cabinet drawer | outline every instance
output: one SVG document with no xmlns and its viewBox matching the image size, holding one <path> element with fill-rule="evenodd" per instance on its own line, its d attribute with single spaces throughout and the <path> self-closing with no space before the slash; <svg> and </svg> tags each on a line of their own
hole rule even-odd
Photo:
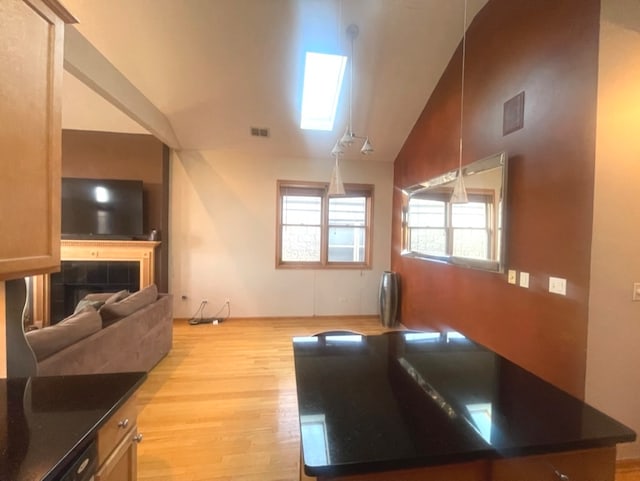
<svg viewBox="0 0 640 481">
<path fill-rule="evenodd" d="M 133 427 L 119 444 L 108 457 L 95 474 L 95 481 L 137 481 L 137 442 L 135 438 L 137 433 L 137 429 L 134 425 Z"/>
<path fill-rule="evenodd" d="M 615 458 L 616 454 L 615 447 L 561 453 L 497 460 L 492 463 L 492 481 L 558 481 L 562 479 L 585 481 L 614 481 L 615 473 Z"/>
<path fill-rule="evenodd" d="M 127 434 L 131 437 L 134 435 L 133 430 L 135 429 L 137 418 L 137 404 L 134 395 L 123 405 L 116 412 L 98 432 L 98 464 L 102 465 L 109 455 Z"/>
</svg>

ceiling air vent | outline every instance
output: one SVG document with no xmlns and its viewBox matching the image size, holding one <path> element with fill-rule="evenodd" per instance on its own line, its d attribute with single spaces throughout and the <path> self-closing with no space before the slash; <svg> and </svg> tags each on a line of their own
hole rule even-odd
<svg viewBox="0 0 640 481">
<path fill-rule="evenodd" d="M 250 130 L 251 136 L 258 137 L 268 137 L 270 136 L 270 132 L 268 128 L 250 127 Z"/>
</svg>

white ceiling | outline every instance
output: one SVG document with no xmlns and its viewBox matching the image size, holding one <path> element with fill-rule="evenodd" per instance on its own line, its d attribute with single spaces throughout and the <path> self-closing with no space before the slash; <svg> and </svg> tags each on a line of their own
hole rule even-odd
<svg viewBox="0 0 640 481">
<path fill-rule="evenodd" d="M 327 158 L 335 141 L 345 130 L 348 120 L 349 92 L 347 75 L 333 133 L 303 131 L 298 127 L 304 52 L 308 49 L 350 53 L 350 45 L 345 28 L 353 22 L 361 29 L 354 46 L 353 129 L 357 135 L 369 136 L 375 148 L 371 160 L 393 161 L 420 113 L 462 36 L 465 0 L 65 0 L 65 5 L 80 21 L 75 27 L 167 117 L 183 149 L 211 150 L 224 149 L 300 158 Z M 146 132 L 70 75 L 64 74 L 63 127 L 75 129 Z M 487 0 L 468 0 L 468 24 Z M 254 138 L 249 135 L 251 126 L 270 128 L 270 138 Z M 355 148 L 344 156 L 348 159 L 361 156 Z"/>
</svg>

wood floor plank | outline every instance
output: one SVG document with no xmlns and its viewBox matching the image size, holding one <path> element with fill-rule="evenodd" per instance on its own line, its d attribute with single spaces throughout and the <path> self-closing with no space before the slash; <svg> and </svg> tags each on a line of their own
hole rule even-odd
<svg viewBox="0 0 640 481">
<path fill-rule="evenodd" d="M 138 448 L 138 480 L 144 481 L 292 481 L 299 478 L 299 434 L 292 345 L 291 337 L 308 335 L 327 330 L 348 329 L 367 334 L 375 334 L 387 331 L 376 318 L 345 318 L 253 319 L 229 320 L 217 325 L 189 325 L 186 321 L 176 320 L 174 327 L 174 346 L 170 354 L 153 369 L 139 392 L 140 411 L 138 426 L 145 438 Z M 640 463 L 627 463 L 619 465 L 615 481 L 640 481 Z"/>
</svg>

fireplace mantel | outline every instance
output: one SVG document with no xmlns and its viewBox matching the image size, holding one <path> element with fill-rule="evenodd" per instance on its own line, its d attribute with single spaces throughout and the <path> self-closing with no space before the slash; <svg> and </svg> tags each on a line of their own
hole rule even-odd
<svg viewBox="0 0 640 481">
<path fill-rule="evenodd" d="M 159 241 L 107 240 L 61 240 L 61 261 L 138 261 L 140 265 L 140 289 L 155 282 L 155 248 L 160 245 Z M 34 276 L 33 295 L 34 302 L 33 309 L 33 317 L 35 321 L 41 321 L 44 326 L 48 325 L 50 321 L 50 288 L 49 275 Z"/>
</svg>

